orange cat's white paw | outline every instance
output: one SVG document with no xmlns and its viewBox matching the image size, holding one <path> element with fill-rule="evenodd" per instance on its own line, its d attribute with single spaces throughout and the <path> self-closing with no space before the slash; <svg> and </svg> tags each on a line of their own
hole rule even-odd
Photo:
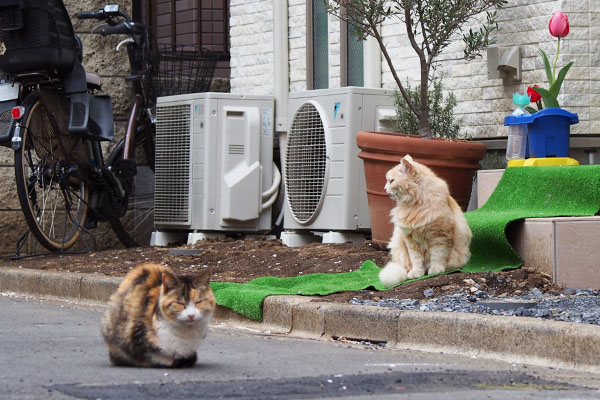
<svg viewBox="0 0 600 400">
<path fill-rule="evenodd" d="M 434 274 L 442 273 L 445 272 L 445 267 L 442 265 L 433 265 L 429 268 L 428 273 L 429 275 Z"/>
<path fill-rule="evenodd" d="M 402 266 L 398 264 L 393 262 L 388 262 L 384 267 L 379 274 L 379 281 L 387 287 L 392 287 L 406 280 L 407 278 L 407 273 L 406 269 Z"/>
<path fill-rule="evenodd" d="M 407 277 L 409 279 L 413 279 L 421 277 L 425 275 L 425 271 L 422 269 L 417 269 L 413 268 L 408 272 Z"/>
</svg>

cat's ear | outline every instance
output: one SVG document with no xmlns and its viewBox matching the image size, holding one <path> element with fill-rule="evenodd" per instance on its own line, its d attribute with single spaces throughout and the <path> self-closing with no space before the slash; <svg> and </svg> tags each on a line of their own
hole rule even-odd
<svg viewBox="0 0 600 400">
<path fill-rule="evenodd" d="M 166 293 L 174 289 L 178 286 L 178 282 L 176 277 L 171 273 L 167 271 L 163 271 L 162 274 L 162 283 L 164 287 L 164 292 Z"/>
<path fill-rule="evenodd" d="M 411 173 L 413 169 L 412 162 L 412 158 L 410 155 L 406 155 L 401 161 L 400 170 L 401 173 L 407 174 L 407 175 Z"/>
<path fill-rule="evenodd" d="M 195 276 L 193 282 L 193 286 L 198 289 L 203 288 L 208 288 L 210 283 L 210 272 L 209 270 L 205 270 Z"/>
</svg>

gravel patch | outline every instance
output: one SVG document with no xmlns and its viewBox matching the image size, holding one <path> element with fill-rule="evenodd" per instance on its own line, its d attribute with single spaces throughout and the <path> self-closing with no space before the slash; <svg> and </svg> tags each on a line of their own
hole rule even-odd
<svg viewBox="0 0 600 400">
<path fill-rule="evenodd" d="M 472 291 L 471 295 L 466 295 L 462 290 L 450 295 L 443 295 L 436 298 L 420 300 L 408 299 L 384 299 L 376 301 L 353 298 L 349 303 L 370 306 L 388 307 L 403 310 L 418 310 L 422 311 L 476 313 L 483 314 L 533 317 L 552 320 L 600 325 L 600 291 L 589 289 L 566 289 L 557 295 L 545 294 L 535 287 L 529 293 L 517 296 L 491 296 L 480 290 Z M 431 294 L 426 293 L 425 297 Z"/>
</svg>

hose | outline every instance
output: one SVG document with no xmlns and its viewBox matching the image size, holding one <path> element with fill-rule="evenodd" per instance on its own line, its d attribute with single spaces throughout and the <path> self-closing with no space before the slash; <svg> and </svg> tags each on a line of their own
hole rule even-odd
<svg viewBox="0 0 600 400">
<path fill-rule="evenodd" d="M 273 182 L 272 186 L 266 191 L 262 193 L 262 198 L 263 202 L 267 197 L 269 199 L 261 205 L 261 212 L 265 210 L 271 206 L 275 202 L 277 198 L 279 193 L 278 189 L 281 182 L 281 174 L 275 163 L 273 161 L 273 167 L 274 171 Z"/>
<path fill-rule="evenodd" d="M 281 174 L 275 163 L 273 161 L 273 168 L 274 172 L 273 183 L 271 187 L 264 192 L 262 194 L 262 199 L 263 201 L 268 198 L 271 197 L 272 194 L 277 191 L 281 181 Z"/>
</svg>

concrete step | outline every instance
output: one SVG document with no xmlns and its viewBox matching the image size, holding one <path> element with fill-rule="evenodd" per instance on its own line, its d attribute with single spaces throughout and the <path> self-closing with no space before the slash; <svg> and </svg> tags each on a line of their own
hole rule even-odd
<svg viewBox="0 0 600 400">
<path fill-rule="evenodd" d="M 537 270 L 552 276 L 553 282 L 562 286 L 581 289 L 589 288 L 600 289 L 600 244 L 598 240 L 600 236 L 600 216 L 584 217 L 529 218 L 510 224 L 507 233 L 508 240 L 523 260 L 523 265 Z M 484 170 L 477 173 L 477 203 L 480 208 L 490 196 L 500 179 L 504 170 Z"/>
</svg>

